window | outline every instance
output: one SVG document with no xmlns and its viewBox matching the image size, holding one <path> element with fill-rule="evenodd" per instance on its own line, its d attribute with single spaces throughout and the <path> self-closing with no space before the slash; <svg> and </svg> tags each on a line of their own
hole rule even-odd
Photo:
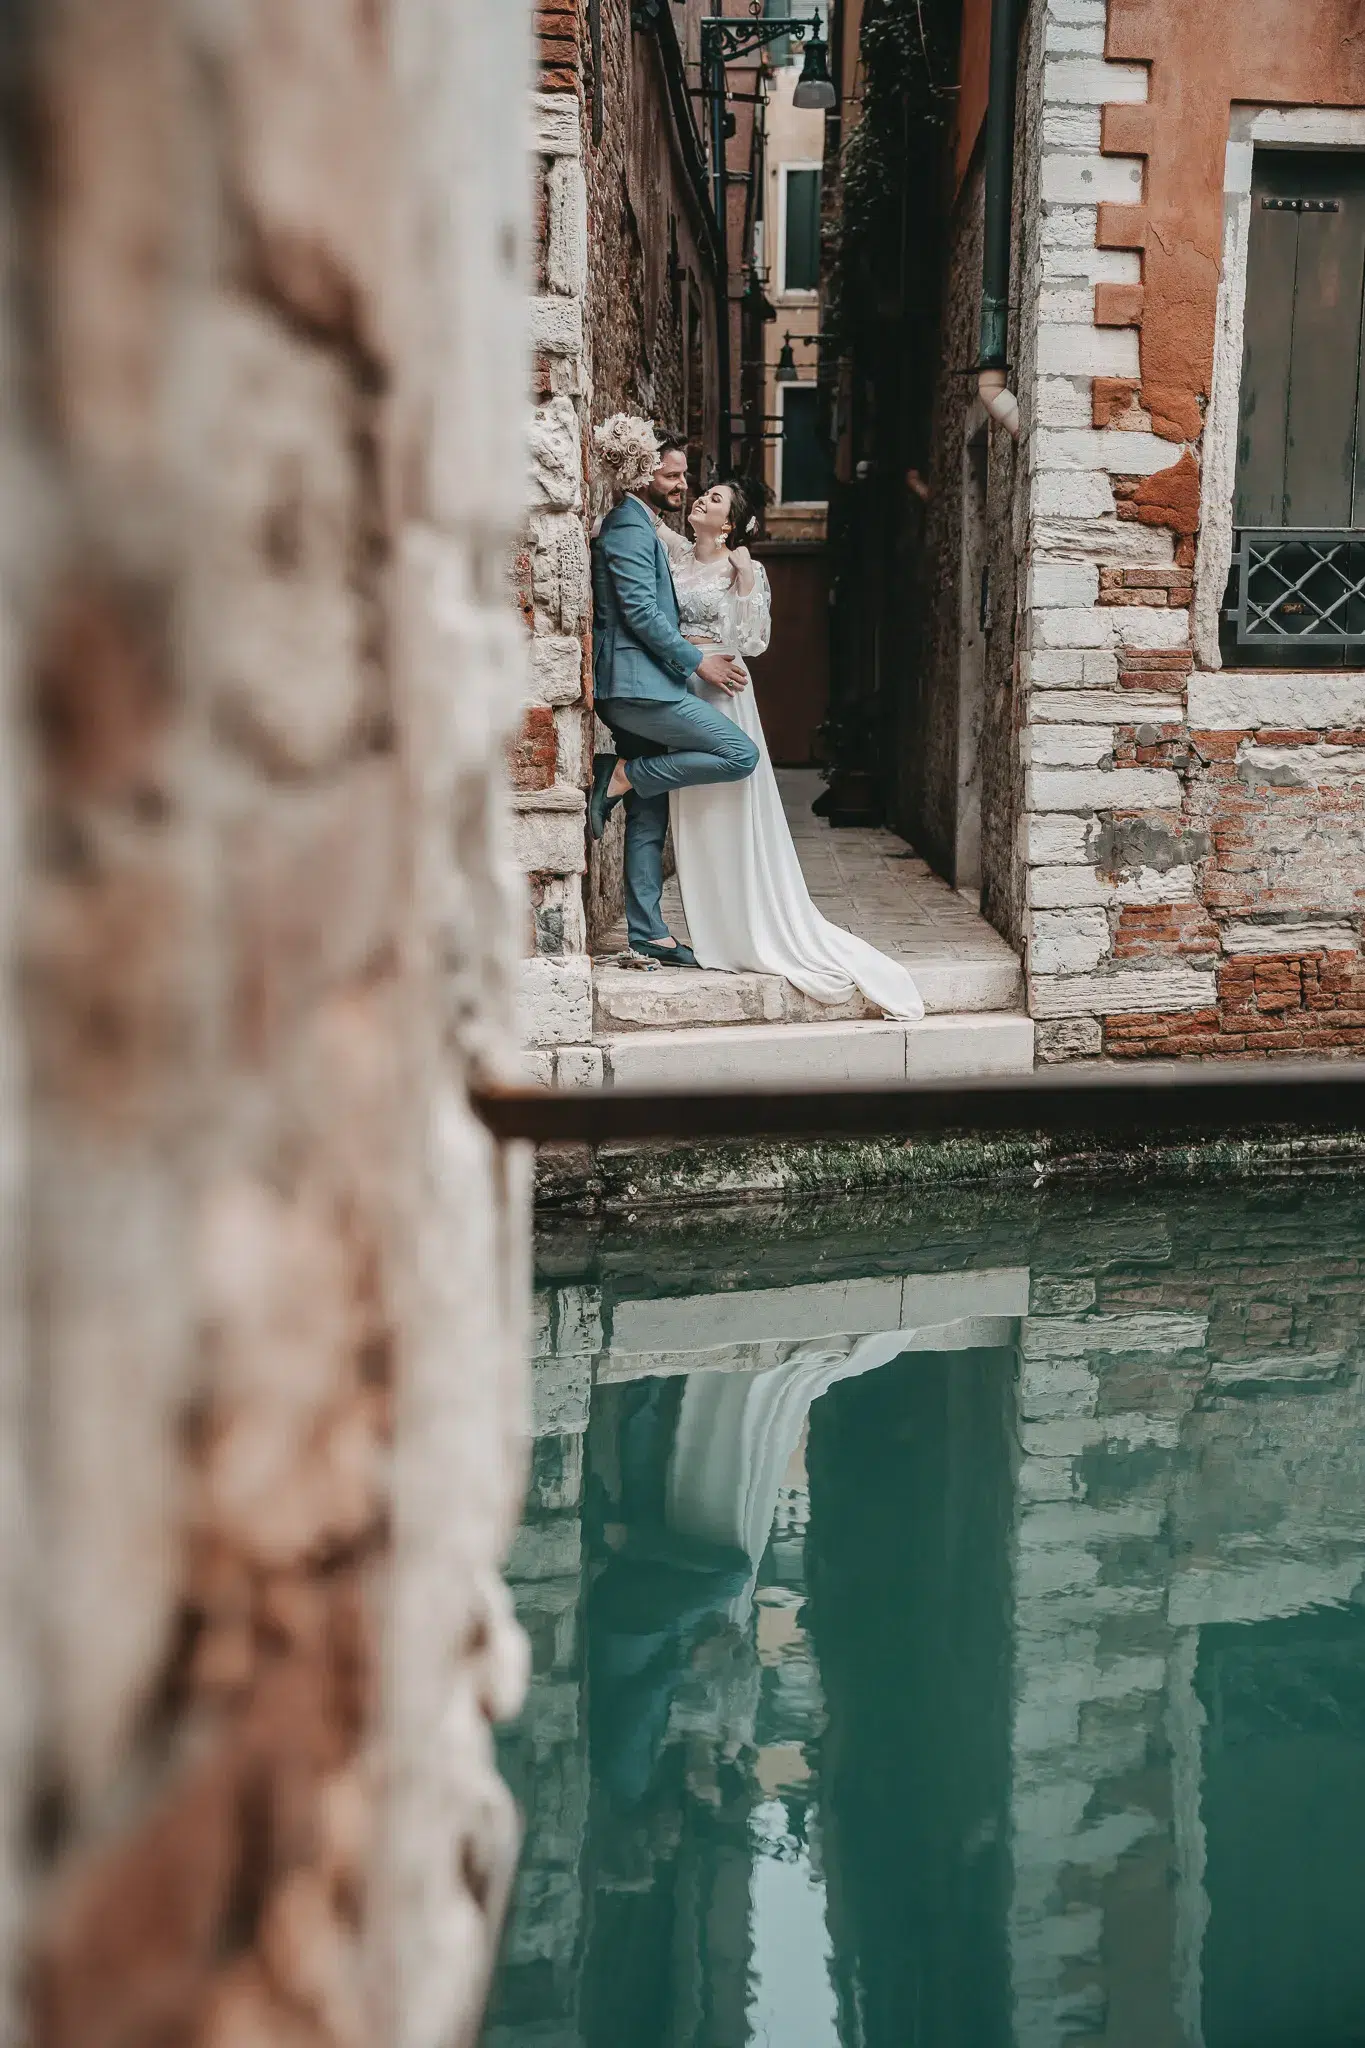
<svg viewBox="0 0 1365 2048">
<path fill-rule="evenodd" d="M 804 0 L 801 6 L 794 5 L 792 0 L 765 0 L 764 13 L 768 19 L 798 15 L 807 20 L 813 17 L 819 19 L 821 36 L 828 42 L 828 0 Z M 796 62 L 801 57 L 803 45 L 789 36 L 781 36 L 768 46 L 770 59 L 776 66 Z"/>
<path fill-rule="evenodd" d="M 1223 619 L 1223 658 L 1234 665 L 1312 666 L 1359 662 L 1365 652 L 1365 440 L 1361 384 L 1362 316 L 1365 305 L 1365 158 L 1340 152 L 1258 152 L 1253 169 L 1244 345 L 1234 510 L 1234 562 Z"/>
<path fill-rule="evenodd" d="M 767 47 L 770 60 L 774 65 L 782 65 L 791 61 L 792 49 L 792 38 L 785 35 L 774 39 Z M 791 7 L 788 0 L 765 0 L 764 14 L 768 18 L 782 18 L 790 15 Z"/>
<path fill-rule="evenodd" d="M 784 166 L 782 174 L 782 270 L 781 289 L 785 292 L 814 292 L 819 288 L 820 276 L 821 170 L 813 166 Z"/>
<path fill-rule="evenodd" d="M 826 503 L 829 495 L 830 455 L 821 429 L 817 387 L 813 385 L 778 385 L 783 432 L 779 448 L 778 498 L 784 504 Z"/>
</svg>

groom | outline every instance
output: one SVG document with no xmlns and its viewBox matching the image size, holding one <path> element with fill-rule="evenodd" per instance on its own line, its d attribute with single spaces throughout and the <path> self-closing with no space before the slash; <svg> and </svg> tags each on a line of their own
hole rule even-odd
<svg viewBox="0 0 1365 2048">
<path fill-rule="evenodd" d="M 735 658 L 715 651 L 704 656 L 682 636 L 671 570 L 657 529 L 663 512 L 681 510 L 687 491 L 687 457 L 677 441 L 664 440 L 654 474 L 641 493 L 628 492 L 603 521 L 593 548 L 595 701 L 598 714 L 612 732 L 617 752 L 596 757 L 589 809 L 590 829 L 599 840 L 618 801 L 626 806 L 625 885 L 628 936 L 632 952 L 680 968 L 698 965 L 690 949 L 673 938 L 662 919 L 663 854 L 670 790 L 701 784 L 743 780 L 755 770 L 759 751 L 736 724 L 690 689 L 695 680 L 735 694 L 747 686 L 745 671 Z"/>
</svg>

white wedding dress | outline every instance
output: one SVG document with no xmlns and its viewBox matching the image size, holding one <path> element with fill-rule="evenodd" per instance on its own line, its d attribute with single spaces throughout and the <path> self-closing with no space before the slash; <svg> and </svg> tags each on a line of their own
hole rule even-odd
<svg viewBox="0 0 1365 2048">
<path fill-rule="evenodd" d="M 865 941 L 823 918 L 810 898 L 785 815 L 751 685 L 735 696 L 694 681 L 693 690 L 737 723 L 759 748 L 758 766 L 745 781 L 684 788 L 669 797 L 678 879 L 692 947 L 700 967 L 780 975 L 812 1000 L 831 1005 L 849 1001 L 856 990 L 889 1018 L 917 1022 L 925 1011 L 909 971 Z M 754 563 L 755 584 L 749 597 L 738 595 L 728 557 L 699 564 L 690 543 L 662 528 L 675 582 L 683 634 L 695 644 L 744 657 L 764 653 L 769 643 L 771 619 L 771 590 L 762 564 Z"/>
</svg>

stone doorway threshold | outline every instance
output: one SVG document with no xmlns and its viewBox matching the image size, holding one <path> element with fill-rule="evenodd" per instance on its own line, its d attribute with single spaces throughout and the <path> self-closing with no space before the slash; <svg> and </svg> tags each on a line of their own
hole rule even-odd
<svg viewBox="0 0 1365 2048">
<path fill-rule="evenodd" d="M 929 1013 L 915 1026 L 885 1021 L 859 997 L 838 1009 L 814 1003 L 777 976 L 665 969 L 649 972 L 617 964 L 628 943 L 623 925 L 600 942 L 593 964 L 594 1043 L 603 1053 L 604 1081 L 635 1087 L 928 1080 L 1031 1071 L 1034 1029 L 1025 1011 L 1020 959 L 970 902 L 935 874 L 890 830 L 831 829 L 809 809 L 822 785 L 814 771 L 783 770 L 778 777 L 795 844 L 813 899 L 825 916 L 906 962 Z M 686 940 L 686 923 L 676 882 L 665 890 L 664 912 L 673 934 Z"/>
</svg>

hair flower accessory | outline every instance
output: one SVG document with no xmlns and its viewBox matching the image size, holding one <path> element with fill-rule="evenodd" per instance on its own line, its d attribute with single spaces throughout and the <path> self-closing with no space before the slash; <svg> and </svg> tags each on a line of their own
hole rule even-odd
<svg viewBox="0 0 1365 2048">
<path fill-rule="evenodd" d="M 652 421 L 622 412 L 611 416 L 594 430 L 593 440 L 600 460 L 618 490 L 625 492 L 637 491 L 648 483 L 659 463 L 659 441 Z"/>
</svg>

